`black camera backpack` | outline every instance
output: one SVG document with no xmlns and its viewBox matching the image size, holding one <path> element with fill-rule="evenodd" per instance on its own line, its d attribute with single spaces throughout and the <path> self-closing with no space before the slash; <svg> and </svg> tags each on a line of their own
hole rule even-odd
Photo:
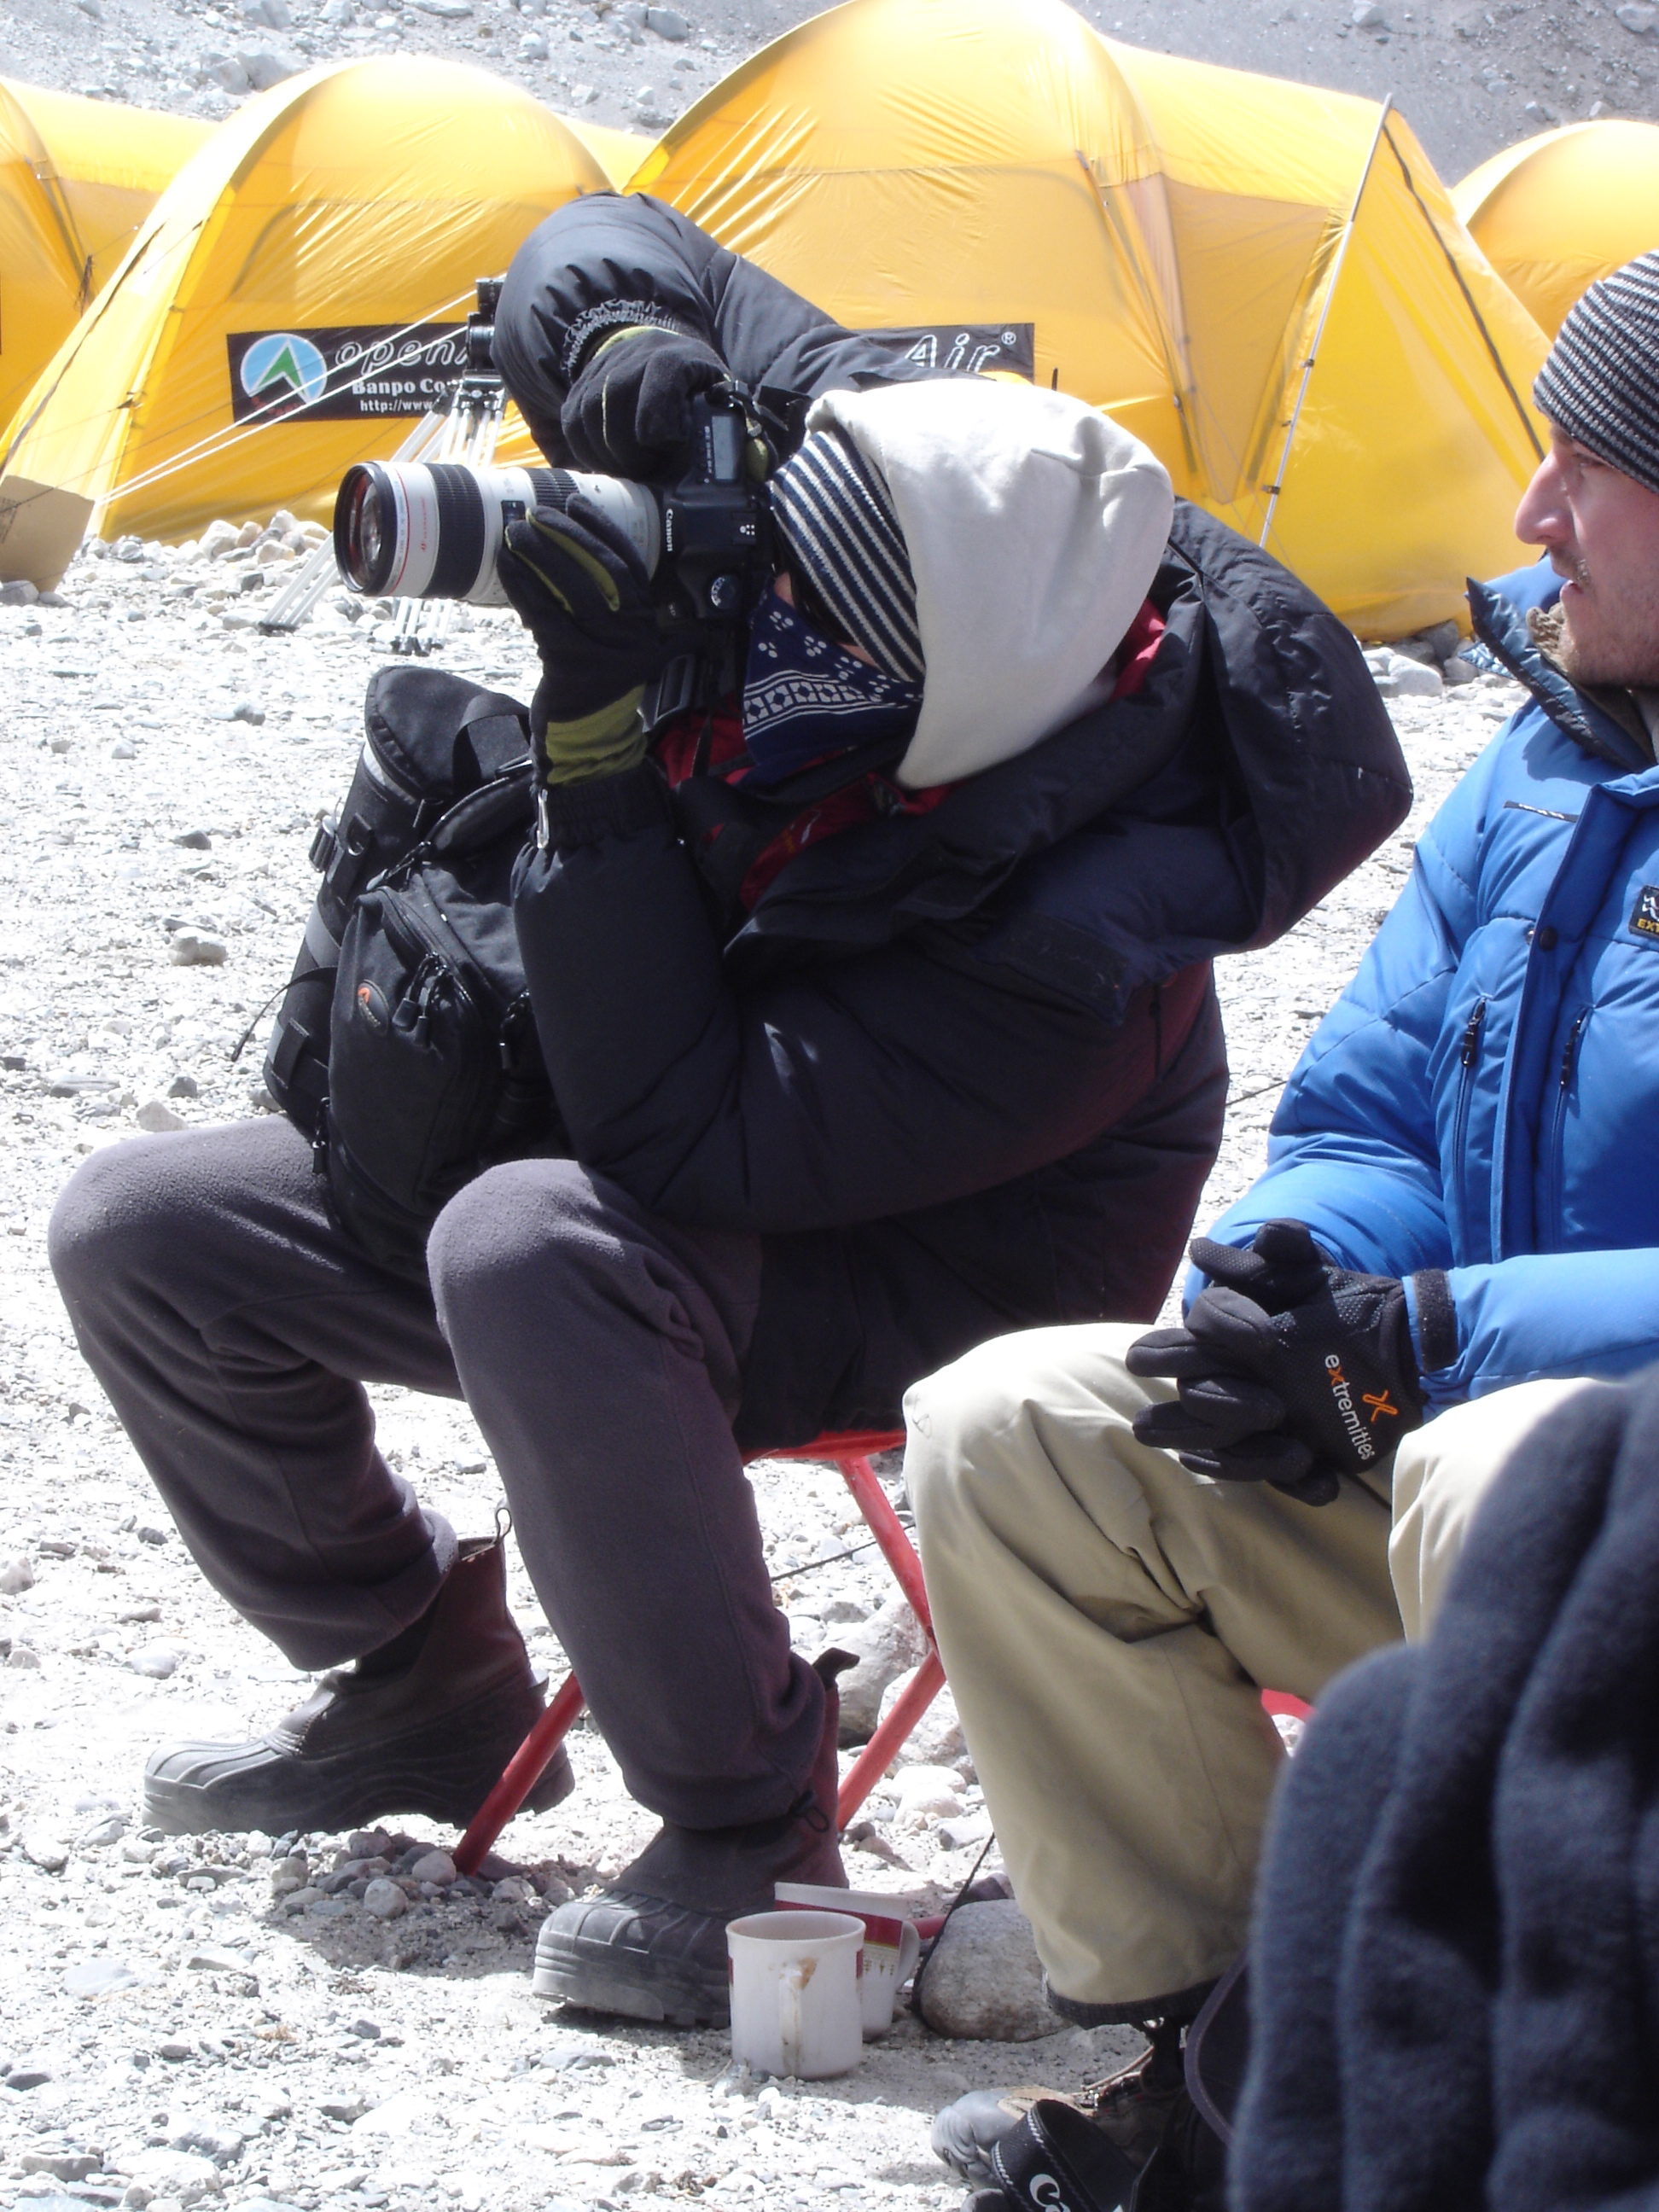
<svg viewBox="0 0 1659 2212">
<path fill-rule="evenodd" d="M 365 744 L 341 814 L 320 824 L 310 855 L 324 878 L 270 1038 L 264 1079 L 272 1096 L 311 1142 L 334 1219 L 381 1264 L 422 1275 L 427 1235 L 441 1206 L 477 1173 L 502 1159 L 564 1150 L 564 1140 L 539 1051 L 511 912 L 511 870 L 533 826 L 533 786 L 526 710 L 516 701 L 445 672 L 401 664 L 380 670 L 367 690 Z"/>
</svg>

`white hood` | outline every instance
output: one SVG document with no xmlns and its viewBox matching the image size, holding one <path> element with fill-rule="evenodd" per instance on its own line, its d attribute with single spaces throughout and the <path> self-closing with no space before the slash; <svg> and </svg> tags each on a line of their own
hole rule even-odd
<svg viewBox="0 0 1659 2212">
<path fill-rule="evenodd" d="M 1148 448 L 1094 409 L 1066 395 L 1004 380 L 967 377 L 824 394 L 807 415 L 808 431 L 840 427 L 886 482 L 915 577 L 926 678 L 917 730 L 896 773 L 912 789 L 957 780 L 1018 755 L 1066 723 L 1121 641 L 1157 571 L 1174 514 L 1170 477 Z"/>
</svg>

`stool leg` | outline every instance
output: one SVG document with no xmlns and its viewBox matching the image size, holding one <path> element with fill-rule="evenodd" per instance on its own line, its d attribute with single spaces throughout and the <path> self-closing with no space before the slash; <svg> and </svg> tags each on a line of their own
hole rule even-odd
<svg viewBox="0 0 1659 2212">
<path fill-rule="evenodd" d="M 936 1650 L 931 1648 L 912 1681 L 878 1728 L 844 1778 L 838 1795 L 837 1818 L 838 1829 L 843 1832 L 945 1684 L 945 1672 Z"/>
<path fill-rule="evenodd" d="M 838 1826 L 843 1832 L 944 1686 L 945 1674 L 936 1650 L 921 1561 L 866 1455 L 850 1455 L 838 1462 L 847 1484 L 926 1635 L 928 1649 L 915 1678 L 867 1743 L 842 1782 L 838 1798 Z"/>
<path fill-rule="evenodd" d="M 838 1462 L 843 1477 L 902 1591 L 931 1642 L 932 1624 L 921 1563 L 908 1534 L 901 1522 L 867 1455 L 853 1455 Z"/>
<path fill-rule="evenodd" d="M 507 1823 L 514 1817 L 563 1741 L 568 1732 L 582 1711 L 586 1700 L 574 1672 L 565 1681 L 509 1762 L 493 1790 L 468 1826 L 453 1856 L 459 1874 L 473 1875 Z"/>
</svg>

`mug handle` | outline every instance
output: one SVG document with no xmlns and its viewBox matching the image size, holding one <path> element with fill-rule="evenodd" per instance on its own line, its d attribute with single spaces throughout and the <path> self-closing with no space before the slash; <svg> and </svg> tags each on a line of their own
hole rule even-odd
<svg viewBox="0 0 1659 2212">
<path fill-rule="evenodd" d="M 907 1919 L 902 1924 L 897 1983 L 900 1987 L 908 1979 L 917 1963 L 921 1947 L 921 1937 L 915 1923 Z"/>
</svg>

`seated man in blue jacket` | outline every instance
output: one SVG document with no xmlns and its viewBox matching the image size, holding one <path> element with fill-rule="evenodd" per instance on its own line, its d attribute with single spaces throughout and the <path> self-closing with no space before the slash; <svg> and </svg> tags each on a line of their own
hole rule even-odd
<svg viewBox="0 0 1659 2212">
<path fill-rule="evenodd" d="M 542 1930 L 538 1987 L 647 2020 L 726 2016 L 726 1919 L 769 1902 L 777 1877 L 838 1882 L 835 1667 L 796 1656 L 772 1596 L 744 1453 L 896 1419 L 908 1383 L 996 1330 L 1056 1320 L 1157 1316 L 1218 1144 L 1226 1079 L 1211 957 L 1273 939 L 1389 830 L 1408 801 L 1402 763 L 1352 640 L 1274 562 L 1172 499 L 1157 460 L 1098 413 L 1058 393 L 969 377 L 921 386 L 893 346 L 847 331 L 655 202 L 593 195 L 550 217 L 514 259 L 495 326 L 501 370 L 554 461 L 677 479 L 695 397 L 722 383 L 814 404 L 771 452 L 777 570 L 687 712 L 665 678 L 679 643 L 627 545 L 590 507 L 543 510 L 514 527 L 501 571 L 544 661 L 532 714 L 541 826 L 515 877 L 516 932 L 569 1154 L 491 1167 L 453 1199 L 430 1232 L 428 1284 L 392 1275 L 330 1222 L 301 1133 L 276 1120 L 113 1146 L 87 1164 L 60 1202 L 52 1256 L 82 1345 L 204 1572 L 298 1665 L 333 1668 L 307 1705 L 253 1744 L 170 1747 L 149 1761 L 149 1816 L 173 1828 L 341 1828 L 398 1810 L 470 1817 L 539 1707 L 491 1546 L 463 1547 L 375 1451 L 364 1379 L 465 1395 L 495 1458 L 531 1577 L 634 1795 L 664 1826 L 609 1893 L 563 1906 Z M 548 1805 L 573 1785 L 562 1757 L 532 1802 Z"/>
<path fill-rule="evenodd" d="M 1117 2092 L 1108 2125 L 1142 2148 L 1174 2083 L 1178 2029 L 1244 1944 L 1260 1837 L 1280 1753 L 1258 1695 L 1266 1687 L 1309 1698 L 1361 1653 L 1426 1625 L 1475 1502 L 1517 1439 L 1581 1378 L 1623 1376 L 1659 1355 L 1659 1170 L 1648 1135 L 1659 1097 L 1659 258 L 1650 254 L 1591 289 L 1567 319 L 1534 388 L 1553 438 L 1516 514 L 1517 536 L 1547 549 L 1559 601 L 1527 617 L 1497 592 L 1470 587 L 1476 632 L 1530 694 L 1424 833 L 1407 888 L 1294 1071 L 1274 1118 L 1267 1172 L 1195 1246 L 1185 1328 L 1139 1337 L 1131 1327 L 1051 1329 L 988 1346 L 910 1392 L 908 1472 L 940 1647 L 1018 1894 L 1035 1927 L 1054 2005 L 1069 2019 L 1161 2022 L 1149 2066 Z"/>
</svg>

